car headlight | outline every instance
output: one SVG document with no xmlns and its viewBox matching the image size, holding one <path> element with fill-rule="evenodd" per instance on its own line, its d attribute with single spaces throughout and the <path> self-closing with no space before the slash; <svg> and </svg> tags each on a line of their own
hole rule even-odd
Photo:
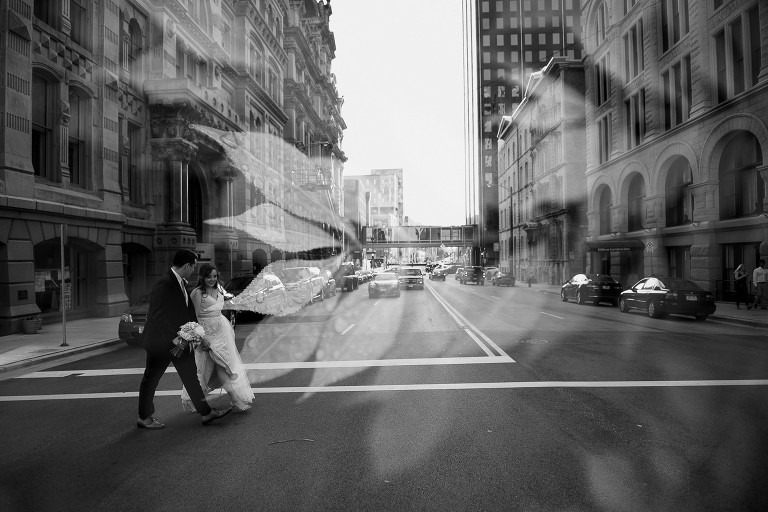
<svg viewBox="0 0 768 512">
<path fill-rule="evenodd" d="M 123 322 L 129 323 L 133 323 L 132 317 L 130 313 L 123 313 L 120 318 L 120 321 Z"/>
</svg>

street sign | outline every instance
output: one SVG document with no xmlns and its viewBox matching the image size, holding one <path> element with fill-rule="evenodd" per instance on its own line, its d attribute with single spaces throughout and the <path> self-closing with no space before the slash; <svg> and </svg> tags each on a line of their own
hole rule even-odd
<svg viewBox="0 0 768 512">
<path fill-rule="evenodd" d="M 72 310 L 71 291 L 71 283 L 62 283 L 62 295 L 60 305 L 60 311 L 68 310 Z"/>
</svg>

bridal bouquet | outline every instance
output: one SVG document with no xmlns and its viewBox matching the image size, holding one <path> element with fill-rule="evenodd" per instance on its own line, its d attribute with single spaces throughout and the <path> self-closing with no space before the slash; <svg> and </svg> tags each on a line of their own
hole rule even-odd
<svg viewBox="0 0 768 512">
<path fill-rule="evenodd" d="M 202 326 L 195 322 L 188 322 L 181 326 L 177 337 L 173 340 L 175 347 L 171 350 L 172 356 L 179 357 L 187 348 L 191 351 L 197 348 L 204 340 L 205 331 Z"/>
</svg>

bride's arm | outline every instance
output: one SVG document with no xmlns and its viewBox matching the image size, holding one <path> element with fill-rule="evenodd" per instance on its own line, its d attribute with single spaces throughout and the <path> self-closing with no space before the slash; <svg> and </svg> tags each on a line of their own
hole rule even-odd
<svg viewBox="0 0 768 512">
<path fill-rule="evenodd" d="M 201 312 L 202 306 L 202 293 L 199 288 L 195 288 L 190 295 L 195 311 L 196 315 L 199 316 Z"/>
</svg>

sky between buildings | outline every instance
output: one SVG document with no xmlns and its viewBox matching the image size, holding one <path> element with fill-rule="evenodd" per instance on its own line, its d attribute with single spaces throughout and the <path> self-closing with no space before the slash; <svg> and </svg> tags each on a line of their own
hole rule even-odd
<svg viewBox="0 0 768 512">
<path fill-rule="evenodd" d="M 464 188 L 464 110 L 462 28 L 462 2 L 458 0 L 392 0 L 383 3 L 370 0 L 331 0 L 333 14 L 330 19 L 330 29 L 334 32 L 337 49 L 331 70 L 336 74 L 339 93 L 344 99 L 342 115 L 347 125 L 342 146 L 348 158 L 344 171 L 345 175 L 368 174 L 372 168 L 402 168 L 404 176 L 404 209 L 412 224 L 443 225 L 460 225 L 465 223 Z"/>
</svg>

